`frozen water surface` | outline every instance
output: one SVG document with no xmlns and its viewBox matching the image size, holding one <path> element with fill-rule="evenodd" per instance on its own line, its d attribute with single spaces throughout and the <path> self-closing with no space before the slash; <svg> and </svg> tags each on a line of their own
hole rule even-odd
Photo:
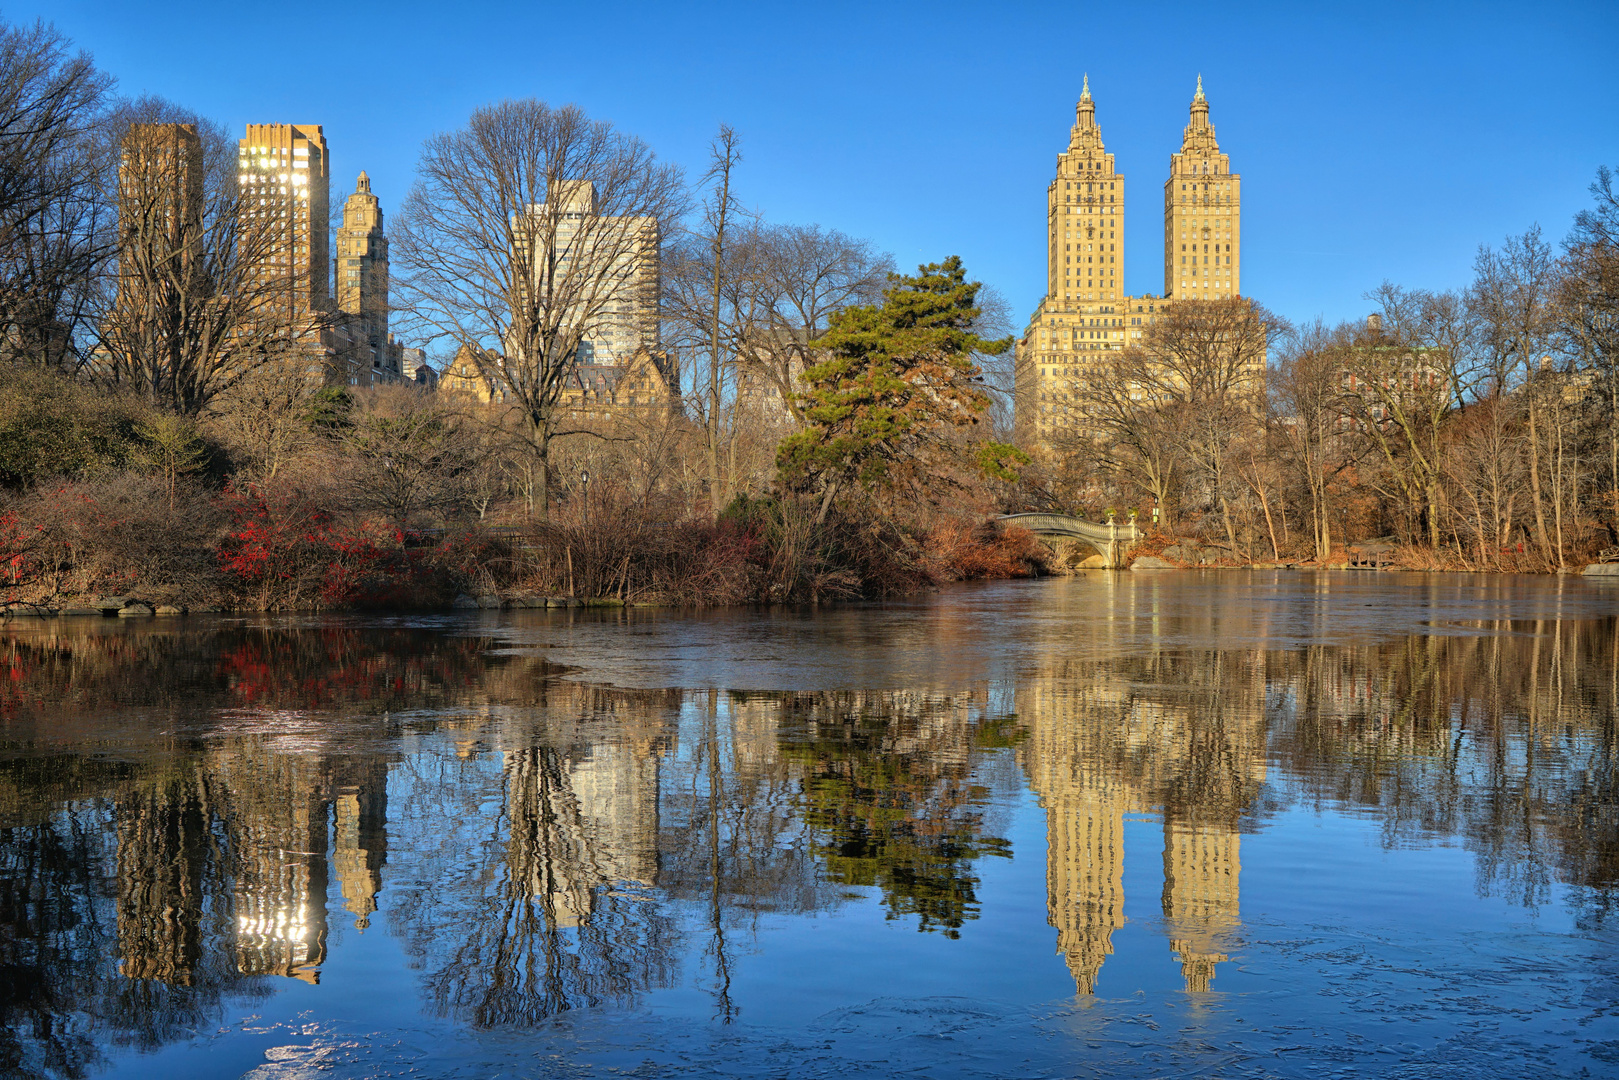
<svg viewBox="0 0 1619 1080">
<path fill-rule="evenodd" d="M 959 587 L 901 603 L 745 611 L 533 611 L 436 618 L 56 620 L 0 629 L 0 1075 L 165 1077 L 1522 1077 L 1619 1075 L 1619 782 L 1615 762 L 1619 589 L 1599 581 L 1449 575 L 1184 571 Z"/>
</svg>

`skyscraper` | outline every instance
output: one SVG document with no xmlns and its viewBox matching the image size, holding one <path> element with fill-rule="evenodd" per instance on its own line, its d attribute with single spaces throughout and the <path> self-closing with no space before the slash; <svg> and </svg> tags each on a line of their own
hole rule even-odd
<svg viewBox="0 0 1619 1080">
<path fill-rule="evenodd" d="M 123 138 L 119 172 L 120 294 L 124 294 L 141 278 L 160 274 L 171 279 L 186 277 L 187 266 L 176 275 L 173 260 L 194 260 L 201 251 L 203 206 L 203 165 L 201 144 L 195 124 L 161 123 L 132 123 Z"/>
<path fill-rule="evenodd" d="M 561 181 L 545 203 L 532 204 L 512 216 L 512 275 L 534 290 L 533 303 L 516 305 L 526 318 L 553 323 L 581 335 L 572 356 L 562 358 L 559 403 L 576 415 L 604 415 L 620 405 L 668 407 L 678 378 L 667 354 L 659 349 L 660 281 L 659 224 L 655 217 L 604 213 L 593 181 Z M 464 344 L 443 372 L 443 388 L 487 403 L 507 400 L 512 388 L 488 353 Z M 524 351 L 514 339 L 505 346 L 514 358 Z"/>
<path fill-rule="evenodd" d="M 379 199 L 372 193 L 369 175 L 362 171 L 344 206 L 342 223 L 337 234 L 337 305 L 340 312 L 341 340 L 335 343 L 339 353 L 347 359 L 346 381 L 352 384 L 403 380 L 403 347 L 394 341 L 389 331 L 389 265 L 388 246 Z"/>
<path fill-rule="evenodd" d="M 1177 298 L 1213 299 L 1240 294 L 1240 175 L 1230 172 L 1229 156 L 1220 152 L 1199 75 L 1181 150 L 1171 156 L 1170 175 L 1165 184 L 1165 295 Z"/>
<path fill-rule="evenodd" d="M 1123 296 L 1122 252 L 1123 248 L 1124 175 L 1115 171 L 1114 156 L 1105 150 L 1086 76 L 1067 150 L 1058 157 L 1057 176 L 1048 189 L 1048 296 L 1064 302 L 1060 307 L 1072 307 L 1066 301 L 1120 301 Z"/>
<path fill-rule="evenodd" d="M 96 363 L 145 371 L 170 356 L 169 342 L 187 337 L 186 314 L 213 287 L 205 257 L 203 159 L 200 139 L 195 124 L 135 123 L 123 135 L 118 176 L 118 267 L 116 304 L 112 317 L 103 324 L 103 346 Z"/>
<path fill-rule="evenodd" d="M 1229 156 L 1219 150 L 1199 75 L 1180 152 L 1172 154 L 1164 201 L 1164 294 L 1129 297 L 1124 288 L 1124 177 L 1103 144 L 1086 75 L 1067 149 L 1058 155 L 1055 179 L 1048 188 L 1047 290 L 1017 346 L 1016 422 L 1029 445 L 1048 449 L 1061 434 L 1084 432 L 1081 402 L 1086 388 L 1120 352 L 1140 342 L 1170 303 L 1180 300 L 1213 300 L 1239 295 L 1239 175 L 1230 172 Z"/>
<path fill-rule="evenodd" d="M 600 211 L 595 184 L 586 180 L 560 183 L 554 202 L 530 207 L 526 219 L 516 222 L 513 232 L 518 244 L 528 248 L 517 253 L 516 264 L 531 267 L 534 288 L 550 293 L 546 299 L 561 308 L 561 319 L 584 323 L 577 363 L 610 366 L 626 366 L 638 349 L 655 350 L 658 343 L 659 299 L 659 224 L 653 217 L 611 216 Z"/>
<path fill-rule="evenodd" d="M 384 220 L 378 198 L 372 193 L 369 175 L 362 171 L 357 179 L 356 190 L 347 197 L 337 239 L 337 299 L 339 309 L 356 319 L 363 321 L 372 332 L 372 344 L 380 343 L 387 333 L 389 314 L 389 270 L 388 243 L 384 230 Z"/>
<path fill-rule="evenodd" d="M 329 198 L 328 153 L 321 125 L 249 124 L 239 145 L 238 176 L 243 198 L 243 231 L 264 239 L 256 254 L 260 279 L 274 286 L 265 301 L 265 316 L 286 320 L 295 333 L 309 331 L 330 307 L 328 202 Z"/>
</svg>

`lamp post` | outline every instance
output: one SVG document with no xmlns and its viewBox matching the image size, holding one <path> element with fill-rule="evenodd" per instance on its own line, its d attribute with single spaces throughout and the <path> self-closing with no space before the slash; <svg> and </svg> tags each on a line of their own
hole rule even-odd
<svg viewBox="0 0 1619 1080">
<path fill-rule="evenodd" d="M 584 504 L 583 509 L 583 516 L 585 524 L 588 528 L 588 488 L 590 480 L 590 474 L 588 469 L 581 472 L 581 480 Z"/>
</svg>

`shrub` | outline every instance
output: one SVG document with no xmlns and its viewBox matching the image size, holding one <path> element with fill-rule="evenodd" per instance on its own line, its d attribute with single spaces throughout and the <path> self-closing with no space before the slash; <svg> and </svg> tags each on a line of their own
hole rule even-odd
<svg viewBox="0 0 1619 1080">
<path fill-rule="evenodd" d="M 0 517 L 0 558 L 5 560 L 14 597 L 42 601 L 64 596 L 90 596 L 138 591 L 144 598 L 194 603 L 215 597 L 220 582 L 213 549 L 223 519 L 208 494 L 182 479 L 170 490 L 167 481 L 129 473 L 115 473 L 91 480 L 63 480 L 39 485 L 24 495 L 13 497 Z"/>
<path fill-rule="evenodd" d="M 231 484 L 219 498 L 231 520 L 216 554 L 226 587 L 235 603 L 262 609 L 365 608 L 405 609 L 443 607 L 481 568 L 501 559 L 506 551 L 498 542 L 469 533 L 457 535 L 424 547 L 419 536 L 399 530 L 381 531 L 339 523 L 334 515 L 303 489 Z"/>
<path fill-rule="evenodd" d="M 82 479 L 125 468 L 135 460 L 144 442 L 136 428 L 151 417 L 152 409 L 124 396 L 99 393 L 87 385 L 50 369 L 8 367 L 0 384 L 0 484 L 17 490 L 52 478 Z"/>
</svg>

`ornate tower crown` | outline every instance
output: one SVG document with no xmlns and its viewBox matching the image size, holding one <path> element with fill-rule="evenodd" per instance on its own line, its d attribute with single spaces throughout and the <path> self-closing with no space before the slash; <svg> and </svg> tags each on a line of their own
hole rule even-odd
<svg viewBox="0 0 1619 1080">
<path fill-rule="evenodd" d="M 1199 73 L 1195 93 L 1190 106 L 1190 120 L 1184 132 L 1181 154 L 1206 157 L 1220 154 L 1214 128 L 1209 121 L 1209 105 L 1204 93 Z"/>
<path fill-rule="evenodd" d="M 1089 89 L 1087 73 L 1084 77 L 1081 94 L 1076 106 L 1076 119 L 1071 135 L 1069 152 L 1088 151 L 1100 156 L 1104 151 L 1100 130 L 1095 117 L 1095 104 Z"/>
</svg>

